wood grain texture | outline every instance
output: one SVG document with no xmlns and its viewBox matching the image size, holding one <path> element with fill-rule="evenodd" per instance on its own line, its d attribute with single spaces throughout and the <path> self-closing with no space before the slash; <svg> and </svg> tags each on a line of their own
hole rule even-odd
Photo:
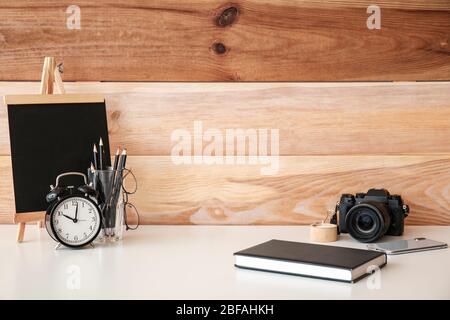
<svg viewBox="0 0 450 320">
<path fill-rule="evenodd" d="M 381 30 L 370 30 L 366 27 L 367 7 L 373 3 L 369 0 L 238 0 L 234 1 L 204 0 L 181 1 L 177 0 L 144 1 L 100 0 L 96 1 L 80 0 L 76 3 L 81 9 L 81 30 L 69 30 L 66 26 L 68 4 L 55 0 L 19 0 L 12 2 L 2 1 L 0 5 L 0 62 L 2 69 L 0 80 L 39 80 L 43 56 L 55 56 L 58 61 L 63 60 L 66 66 L 64 76 L 66 80 L 161 81 L 234 81 L 403 80 L 450 80 L 450 2 L 446 0 L 382 0 L 375 2 L 381 9 Z"/>
<path fill-rule="evenodd" d="M 129 156 L 128 164 L 139 179 L 139 190 L 130 200 L 140 209 L 142 223 L 149 224 L 307 224 L 323 219 L 327 211 L 333 208 L 341 193 L 365 192 L 369 187 L 386 187 L 393 193 L 400 193 L 411 207 L 411 212 L 406 221 L 411 225 L 450 225 L 450 154 L 428 156 L 288 156 L 280 157 L 280 165 L 278 174 L 271 176 L 261 176 L 259 165 L 174 165 L 170 157 L 150 156 Z M 10 222 L 12 217 L 4 213 L 13 211 L 13 202 L 11 196 L 10 158 L 3 155 L 0 159 L 1 176 L 0 185 L 0 222 Z"/>
<path fill-rule="evenodd" d="M 0 159 L 0 223 L 13 223 L 14 221 L 15 208 L 14 199 L 13 183 L 11 161 L 11 157 L 7 157 L 1 156 Z"/>
<path fill-rule="evenodd" d="M 66 82 L 67 92 L 76 93 L 96 92 L 104 95 L 106 99 L 111 146 L 126 145 L 131 155 L 169 155 L 174 144 L 171 140 L 171 133 L 178 128 L 186 129 L 193 134 L 194 121 L 202 121 L 204 129 L 216 128 L 222 131 L 229 128 L 257 128 L 279 129 L 281 155 L 417 154 L 440 153 L 450 153 L 450 82 L 403 83 L 228 83 L 74 83 Z M 0 95 L 11 94 L 31 94 L 40 89 L 37 82 L 0 82 Z M 0 155 L 10 155 L 6 108 L 0 104 Z"/>
<path fill-rule="evenodd" d="M 126 145 L 130 155 L 128 163 L 139 179 L 139 190 L 137 195 L 131 198 L 140 210 L 143 223 L 168 224 L 307 224 L 321 219 L 328 209 L 332 208 L 341 193 L 366 191 L 371 187 L 384 187 L 403 196 L 412 209 L 407 224 L 450 224 L 450 147 L 447 140 L 450 135 L 450 83 L 253 83 L 70 83 L 64 83 L 67 91 L 73 93 L 97 92 L 106 96 L 111 146 Z M 243 165 L 207 165 L 175 166 L 168 155 L 173 144 L 170 140 L 171 131 L 183 127 L 192 132 L 193 121 L 202 120 L 205 128 L 280 128 L 280 172 L 273 176 L 261 176 L 261 166 Z M 12 223 L 14 207 L 6 107 L 0 106 L 0 222 Z M 1 82 L 0 94 L 31 94 L 39 91 L 39 82 Z"/>
<path fill-rule="evenodd" d="M 105 99 L 101 94 L 44 94 L 35 94 L 13 95 L 4 95 L 4 104 L 7 105 L 36 104 L 50 104 L 73 103 L 103 103 Z"/>
</svg>

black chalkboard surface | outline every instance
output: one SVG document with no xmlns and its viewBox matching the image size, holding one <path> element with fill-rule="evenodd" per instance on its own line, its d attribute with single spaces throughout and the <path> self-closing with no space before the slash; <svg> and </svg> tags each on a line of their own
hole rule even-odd
<svg viewBox="0 0 450 320">
<path fill-rule="evenodd" d="M 99 95 L 28 95 L 24 96 L 5 96 L 8 112 L 15 204 L 17 213 L 45 211 L 48 205 L 45 201 L 45 195 L 50 191 L 49 186 L 55 183 L 56 176 L 64 172 L 73 171 L 86 173 L 92 159 L 92 146 L 102 138 L 104 143 L 106 160 L 110 162 L 110 156 L 106 110 L 104 98 Z M 70 181 L 65 180 L 67 184 L 79 185 L 82 181 Z"/>
</svg>

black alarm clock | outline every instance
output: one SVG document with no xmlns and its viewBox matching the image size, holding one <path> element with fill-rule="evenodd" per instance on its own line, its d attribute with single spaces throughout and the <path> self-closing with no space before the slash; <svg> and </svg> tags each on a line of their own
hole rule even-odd
<svg viewBox="0 0 450 320">
<path fill-rule="evenodd" d="M 97 204 L 98 200 L 98 192 L 87 184 L 87 178 L 83 173 L 75 172 L 68 172 L 59 175 L 56 179 L 55 186 L 51 186 L 51 192 L 47 194 L 46 199 L 50 204 L 46 212 L 45 223 L 46 229 L 50 236 L 56 241 L 68 247 L 79 248 L 91 244 L 98 235 L 102 226 L 102 217 L 100 208 Z M 74 175 L 83 177 L 84 184 L 76 188 L 73 186 L 60 186 L 60 179 L 65 176 Z"/>
</svg>

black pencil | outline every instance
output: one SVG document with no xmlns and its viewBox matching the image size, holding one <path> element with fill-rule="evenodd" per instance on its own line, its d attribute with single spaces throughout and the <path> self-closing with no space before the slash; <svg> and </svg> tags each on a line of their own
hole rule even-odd
<svg viewBox="0 0 450 320">
<path fill-rule="evenodd" d="M 118 160 L 117 169 L 114 179 L 112 195 L 108 204 L 110 208 L 116 208 L 122 186 L 122 171 L 125 165 L 126 159 L 126 149 L 124 149 L 121 154 Z M 115 228 L 116 210 L 112 210 L 111 212 L 115 215 L 111 218 L 111 226 L 109 227 Z"/>
<path fill-rule="evenodd" d="M 114 184 L 114 188 L 116 191 L 117 193 L 117 190 L 120 190 L 122 181 L 122 175 L 126 160 L 126 149 L 123 149 L 118 161 L 117 172 L 115 178 Z"/>
<path fill-rule="evenodd" d="M 122 163 L 122 167 L 121 169 L 122 171 L 125 167 L 126 166 L 127 152 L 126 148 L 125 147 L 122 153 L 123 159 Z"/>
<path fill-rule="evenodd" d="M 98 163 L 97 158 L 98 160 L 98 154 L 96 145 L 94 142 L 93 149 L 93 164 L 95 169 L 98 169 Z"/>
<path fill-rule="evenodd" d="M 117 170 L 118 166 L 118 162 L 120 153 L 120 148 L 121 147 L 117 148 L 117 150 L 115 154 L 114 162 L 113 166 L 113 170 Z"/>
<path fill-rule="evenodd" d="M 103 170 L 104 166 L 104 158 L 103 153 L 104 151 L 102 138 L 100 136 L 99 147 L 98 153 L 99 155 L 99 170 Z"/>
</svg>

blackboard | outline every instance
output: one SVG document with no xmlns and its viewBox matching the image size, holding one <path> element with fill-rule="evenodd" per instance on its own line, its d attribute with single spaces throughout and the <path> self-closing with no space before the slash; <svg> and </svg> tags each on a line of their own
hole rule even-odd
<svg viewBox="0 0 450 320">
<path fill-rule="evenodd" d="M 54 185 L 56 176 L 64 172 L 73 171 L 86 173 L 93 158 L 92 148 L 94 143 L 98 143 L 100 137 L 104 140 L 106 164 L 110 166 L 110 156 L 107 121 L 105 101 L 100 95 L 27 95 L 25 96 L 9 96 L 5 97 L 8 113 L 13 179 L 16 213 L 45 211 L 48 205 L 45 200 L 45 195 L 50 191 L 50 185 Z M 66 184 L 80 184 L 82 180 L 74 181 L 64 180 Z"/>
</svg>

